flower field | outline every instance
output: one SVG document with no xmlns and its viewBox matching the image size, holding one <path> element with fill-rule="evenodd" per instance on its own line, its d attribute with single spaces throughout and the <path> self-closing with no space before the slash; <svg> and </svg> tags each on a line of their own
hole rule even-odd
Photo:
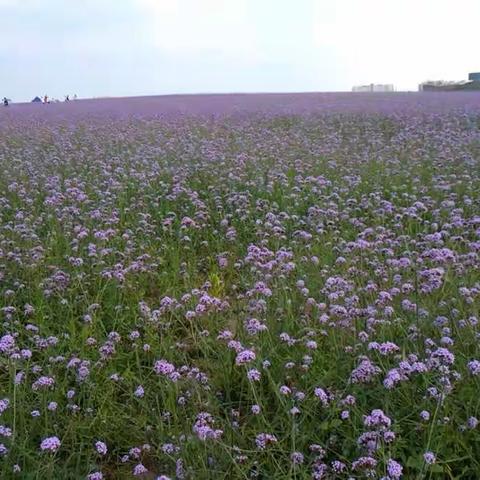
<svg viewBox="0 0 480 480">
<path fill-rule="evenodd" d="M 219 96 L 83 101 L 57 105 L 13 105 L 0 114 L 0 479 L 53 479 L 57 480 L 188 479 L 479 479 L 480 473 L 480 94 L 448 94 Z"/>
</svg>

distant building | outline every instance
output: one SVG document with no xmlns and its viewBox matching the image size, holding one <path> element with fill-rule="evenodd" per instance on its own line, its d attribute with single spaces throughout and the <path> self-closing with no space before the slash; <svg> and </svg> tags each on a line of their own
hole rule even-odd
<svg viewBox="0 0 480 480">
<path fill-rule="evenodd" d="M 392 84 L 368 84 L 370 85 L 354 86 L 352 89 L 353 92 L 368 92 L 372 93 L 373 92 L 377 93 L 394 92 L 394 85 Z"/>
<path fill-rule="evenodd" d="M 434 80 L 427 80 L 429 81 L 422 82 L 419 86 L 419 91 L 424 91 L 445 90 L 453 90 L 457 89 L 467 82 L 463 81 L 456 81 Z"/>
<path fill-rule="evenodd" d="M 42 103 L 42 100 L 37 96 L 30 102 L 35 103 Z"/>
<path fill-rule="evenodd" d="M 452 81 L 438 80 L 432 81 L 432 80 L 421 83 L 418 88 L 419 91 L 459 91 L 480 90 L 480 72 L 475 73 L 470 73 L 468 77 L 468 81 L 464 80 L 460 81 Z"/>
</svg>

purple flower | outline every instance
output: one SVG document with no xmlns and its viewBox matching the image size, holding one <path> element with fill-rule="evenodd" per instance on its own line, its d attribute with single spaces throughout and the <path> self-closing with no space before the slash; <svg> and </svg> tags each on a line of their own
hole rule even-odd
<svg viewBox="0 0 480 480">
<path fill-rule="evenodd" d="M 480 361 L 476 360 L 469 361 L 467 365 L 472 375 L 476 375 L 474 376 L 480 375 Z"/>
<path fill-rule="evenodd" d="M 195 423 L 193 426 L 193 431 L 197 436 L 200 440 L 205 441 L 208 439 L 218 440 L 223 434 L 223 430 L 213 428 L 214 420 L 210 414 L 206 412 L 202 412 L 197 415 Z"/>
<path fill-rule="evenodd" d="M 369 457 L 361 457 L 352 463 L 352 468 L 354 471 L 359 470 L 374 470 L 377 465 L 377 460 L 373 458 L 368 456 Z"/>
<path fill-rule="evenodd" d="M 138 398 L 143 398 L 144 396 L 144 390 L 143 386 L 139 385 L 134 392 L 134 395 Z"/>
<path fill-rule="evenodd" d="M 336 473 L 340 473 L 344 472 L 346 468 L 346 464 L 340 461 L 336 460 L 331 463 L 332 470 Z"/>
<path fill-rule="evenodd" d="M 0 338 L 0 352 L 5 353 L 10 353 L 14 350 L 15 346 L 15 339 L 12 335 L 8 334 L 6 334 Z"/>
<path fill-rule="evenodd" d="M 136 465 L 133 470 L 133 475 L 135 476 L 139 476 L 144 474 L 148 472 L 147 468 L 142 464 L 140 463 Z"/>
<path fill-rule="evenodd" d="M 448 350 L 448 349 L 441 347 L 434 351 L 431 355 L 432 359 L 436 359 L 440 364 L 445 365 L 451 365 L 455 362 L 455 357 L 453 353 Z"/>
<path fill-rule="evenodd" d="M 479 422 L 479 420 L 475 417 L 471 416 L 473 417 L 469 417 L 467 421 L 467 425 L 469 429 L 474 429 L 478 426 Z"/>
<path fill-rule="evenodd" d="M 247 377 L 250 381 L 254 381 L 256 382 L 260 381 L 261 377 L 261 373 L 256 369 L 249 369 L 247 373 Z"/>
<path fill-rule="evenodd" d="M 43 452 L 44 451 L 56 452 L 60 447 L 61 443 L 58 437 L 54 436 L 52 437 L 48 437 L 41 441 L 40 448 Z"/>
<path fill-rule="evenodd" d="M 32 385 L 32 390 L 36 391 L 37 390 L 42 389 L 46 389 L 54 386 L 55 382 L 54 378 L 45 376 L 40 376 Z"/>
<path fill-rule="evenodd" d="M 380 428 L 385 427 L 390 427 L 391 423 L 391 419 L 387 416 L 384 413 L 381 409 L 375 409 L 368 415 L 363 417 L 363 422 L 365 426 L 370 427 Z"/>
<path fill-rule="evenodd" d="M 280 385 L 279 391 L 282 395 L 287 396 L 291 394 L 291 390 L 288 386 L 284 385 L 282 385 L 281 387 Z"/>
<path fill-rule="evenodd" d="M 9 437 L 11 437 L 12 433 L 12 430 L 9 428 L 3 425 L 0 425 L 0 436 Z"/>
<path fill-rule="evenodd" d="M 175 472 L 177 480 L 185 480 L 186 476 L 183 461 L 182 459 L 177 459 L 176 462 L 176 468 Z M 161 476 L 156 479 L 158 480 L 171 480 L 170 478 L 164 475 L 161 475 Z"/>
<path fill-rule="evenodd" d="M 255 360 L 256 358 L 255 352 L 251 350 L 244 350 L 237 354 L 236 359 L 235 361 L 236 365 L 243 365 Z"/>
<path fill-rule="evenodd" d="M 155 362 L 154 367 L 155 372 L 159 375 L 168 376 L 174 372 L 175 370 L 175 366 L 167 361 L 162 359 Z"/>
<path fill-rule="evenodd" d="M 375 365 L 370 359 L 364 358 L 360 363 L 351 373 L 351 379 L 352 383 L 368 383 L 372 382 L 375 377 L 381 372 L 380 368 Z"/>
<path fill-rule="evenodd" d="M 370 350 L 374 350 L 378 351 L 381 355 L 385 355 L 384 356 L 393 354 L 399 351 L 399 347 L 395 344 L 391 342 L 387 342 L 379 344 L 376 342 L 371 342 L 368 346 L 369 351 Z"/>
<path fill-rule="evenodd" d="M 427 421 L 430 419 L 430 413 L 428 411 L 424 410 L 420 412 L 420 416 L 422 420 Z"/>
<path fill-rule="evenodd" d="M 434 453 L 430 451 L 427 451 L 423 456 L 425 463 L 429 465 L 434 464 L 436 461 L 436 457 Z"/>
<path fill-rule="evenodd" d="M 8 408 L 10 403 L 9 399 L 5 398 L 0 400 L 0 415 Z"/>
<path fill-rule="evenodd" d="M 292 462 L 294 465 L 298 465 L 303 464 L 304 460 L 304 455 L 300 452 L 293 452 L 290 456 L 290 458 Z"/>
<path fill-rule="evenodd" d="M 103 474 L 100 472 L 93 472 L 87 476 L 87 480 L 103 480 L 104 478 Z"/>
<path fill-rule="evenodd" d="M 268 446 L 272 444 L 277 443 L 277 439 L 275 435 L 270 434 L 266 433 L 261 433 L 256 436 L 255 442 L 258 449 L 263 450 Z"/>
<path fill-rule="evenodd" d="M 314 389 L 314 394 L 320 401 L 324 407 L 328 406 L 329 400 L 328 394 L 322 388 L 318 387 Z"/>
<path fill-rule="evenodd" d="M 107 447 L 106 443 L 105 443 L 101 441 L 97 441 L 95 444 L 95 448 L 97 452 L 101 455 L 106 455 L 108 450 Z"/>
<path fill-rule="evenodd" d="M 175 444 L 169 443 L 164 443 L 161 448 L 164 454 L 173 455 L 179 451 L 179 448 L 174 445 Z"/>
<path fill-rule="evenodd" d="M 387 471 L 389 476 L 393 479 L 399 479 L 401 476 L 403 471 L 403 467 L 396 461 L 392 459 L 389 459 L 387 463 Z"/>
<path fill-rule="evenodd" d="M 249 335 L 255 335 L 266 330 L 267 330 L 267 326 L 258 320 L 254 318 L 252 318 L 245 322 L 244 326 Z"/>
</svg>

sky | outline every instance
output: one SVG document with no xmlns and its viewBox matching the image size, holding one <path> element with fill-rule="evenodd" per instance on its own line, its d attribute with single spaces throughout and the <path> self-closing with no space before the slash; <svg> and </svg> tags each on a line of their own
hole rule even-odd
<svg viewBox="0 0 480 480">
<path fill-rule="evenodd" d="M 350 91 L 353 85 L 376 83 L 393 83 L 397 90 L 416 90 L 419 82 L 429 79 L 463 80 L 472 71 L 480 71 L 479 38 L 480 0 L 0 0 L 0 97 L 6 96 L 15 101 L 29 101 L 36 95 L 60 98 L 76 93 L 80 97 L 123 96 L 187 93 Z"/>
</svg>

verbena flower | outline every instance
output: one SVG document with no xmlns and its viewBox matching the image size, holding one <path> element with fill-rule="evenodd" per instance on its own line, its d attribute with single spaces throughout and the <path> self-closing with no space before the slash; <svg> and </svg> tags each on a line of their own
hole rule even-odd
<svg viewBox="0 0 480 480">
<path fill-rule="evenodd" d="M 54 436 L 52 437 L 48 437 L 43 439 L 40 445 L 40 450 L 45 451 L 55 452 L 60 448 L 61 444 L 61 443 L 58 437 Z"/>
</svg>

